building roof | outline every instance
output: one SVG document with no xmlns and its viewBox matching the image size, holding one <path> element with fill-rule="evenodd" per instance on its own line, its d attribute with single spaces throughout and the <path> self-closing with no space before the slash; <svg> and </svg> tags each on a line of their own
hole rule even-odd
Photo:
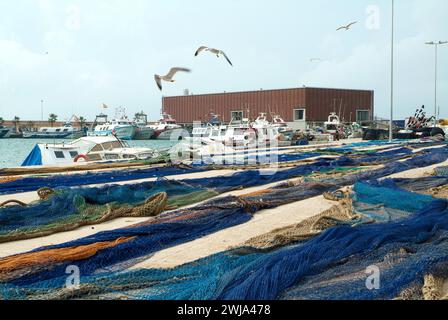
<svg viewBox="0 0 448 320">
<path fill-rule="evenodd" d="M 340 90 L 347 91 L 372 92 L 375 90 L 359 89 L 336 88 L 314 87 L 307 87 L 303 86 L 305 87 L 286 88 L 278 89 L 269 89 L 265 90 L 263 89 L 257 90 L 241 91 L 225 92 L 213 93 L 193 94 L 187 95 L 167 96 L 163 96 L 163 98 L 172 98 L 187 97 L 196 96 L 194 97 L 203 96 L 219 95 L 226 94 L 242 94 L 260 92 L 286 91 L 295 90 L 306 90 L 311 89 L 316 90 L 335 90 L 342 91 Z"/>
</svg>

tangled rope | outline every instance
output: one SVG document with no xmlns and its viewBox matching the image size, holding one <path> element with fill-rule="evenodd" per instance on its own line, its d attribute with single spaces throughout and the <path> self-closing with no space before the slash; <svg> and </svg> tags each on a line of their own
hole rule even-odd
<svg viewBox="0 0 448 320">
<path fill-rule="evenodd" d="M 37 193 L 41 201 L 42 200 L 48 200 L 55 192 L 53 189 L 45 187 L 38 190 Z M 10 200 L 8 200 L 0 204 L 0 208 L 10 204 L 15 204 L 19 205 L 23 207 L 27 207 L 29 205 L 19 200 L 13 199 Z"/>
<path fill-rule="evenodd" d="M 26 207 L 27 205 L 27 204 L 21 201 L 13 199 L 9 200 L 8 200 L 0 204 L 0 208 L 13 203 L 17 204 L 23 207 Z"/>
<path fill-rule="evenodd" d="M 41 200 L 47 200 L 55 193 L 54 189 L 48 188 L 49 187 L 45 187 L 38 189 L 37 192 L 38 195 Z"/>
<path fill-rule="evenodd" d="M 437 188 L 432 188 L 429 190 L 429 194 L 437 198 L 441 198 L 444 199 L 448 198 L 448 185 L 443 185 L 445 186 L 435 187 Z"/>
<path fill-rule="evenodd" d="M 424 300 L 441 300 L 443 297 L 444 299 L 443 295 L 444 279 L 430 274 L 429 275 L 425 275 L 424 280 L 424 285 L 422 289 L 423 296 Z"/>
</svg>

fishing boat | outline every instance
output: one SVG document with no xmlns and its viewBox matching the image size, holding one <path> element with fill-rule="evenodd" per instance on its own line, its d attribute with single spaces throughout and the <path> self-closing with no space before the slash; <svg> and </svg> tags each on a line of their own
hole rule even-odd
<svg viewBox="0 0 448 320">
<path fill-rule="evenodd" d="M 134 160 L 146 160 L 160 155 L 152 149 L 148 148 L 135 148 L 131 147 L 125 142 L 113 136 L 90 136 L 78 139 L 69 143 L 51 144 L 37 144 L 26 158 L 22 165 L 23 166 L 54 165 L 63 165 L 72 164 L 80 162 L 119 161 Z"/>
<path fill-rule="evenodd" d="M 284 120 L 280 115 L 273 115 L 271 124 L 272 126 L 277 128 L 279 133 L 283 134 L 283 135 L 289 139 L 291 139 L 294 134 L 294 129 L 291 128 Z"/>
<path fill-rule="evenodd" d="M 256 120 L 252 123 L 251 127 L 256 130 L 256 134 L 258 142 L 262 142 L 270 145 L 274 140 L 277 144 L 281 140 L 286 146 L 287 142 L 284 140 L 288 140 L 283 133 L 280 133 L 280 129 L 279 125 L 274 125 L 267 120 L 266 113 L 260 113 Z M 291 130 L 291 137 L 292 135 L 292 128 Z"/>
<path fill-rule="evenodd" d="M 164 112 L 160 121 L 153 125 L 148 126 L 154 130 L 153 138 L 160 140 L 181 140 L 184 134 L 184 131 L 180 125 L 178 125 L 176 120 L 170 115 Z"/>
<path fill-rule="evenodd" d="M 147 115 L 142 112 L 139 114 L 135 116 L 134 123 L 135 129 L 134 140 L 149 140 L 154 135 L 155 131 L 153 128 L 147 125 Z"/>
<path fill-rule="evenodd" d="M 63 127 L 43 127 L 36 131 L 23 131 L 23 138 L 28 139 L 77 139 L 82 137 L 85 135 L 85 131 L 80 129 L 74 128 L 70 123 L 66 123 Z"/>
<path fill-rule="evenodd" d="M 324 129 L 325 133 L 335 134 L 339 132 L 342 126 L 339 116 L 335 113 L 331 113 L 328 118 L 328 122 L 327 120 L 324 124 Z"/>
<path fill-rule="evenodd" d="M 193 140 L 196 143 L 202 139 L 204 143 L 208 145 L 212 142 L 218 143 L 238 149 L 245 148 L 257 148 L 258 145 L 269 145 L 274 141 L 278 144 L 280 135 L 277 128 L 271 125 L 266 119 L 266 114 L 262 113 L 252 124 L 248 118 L 244 118 L 240 120 L 233 119 L 228 125 L 224 125 L 217 122 L 211 123 L 201 127 L 195 127 L 192 132 Z"/>
<path fill-rule="evenodd" d="M 123 118 L 117 119 L 112 120 L 112 121 L 97 125 L 94 129 L 94 131 L 89 135 L 94 136 L 116 136 L 120 139 L 125 140 L 132 140 L 134 136 L 136 128 L 128 118 L 124 117 Z"/>
<path fill-rule="evenodd" d="M 10 129 L 10 128 L 4 126 L 0 126 L 0 139 L 3 138 L 9 133 Z"/>
</svg>

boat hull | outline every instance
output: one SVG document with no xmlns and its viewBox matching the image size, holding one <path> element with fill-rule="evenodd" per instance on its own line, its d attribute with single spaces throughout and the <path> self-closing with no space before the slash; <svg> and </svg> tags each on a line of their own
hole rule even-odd
<svg viewBox="0 0 448 320">
<path fill-rule="evenodd" d="M 95 136 L 112 136 L 114 135 L 120 139 L 125 140 L 131 140 L 134 138 L 135 132 L 135 128 L 132 126 L 127 126 L 123 127 L 119 127 L 115 128 L 112 130 L 107 130 L 101 131 L 95 130 L 92 135 Z"/>
<path fill-rule="evenodd" d="M 9 130 L 10 129 L 0 129 L 0 139 L 3 138 L 8 134 Z"/>
<path fill-rule="evenodd" d="M 151 128 L 147 127 L 138 127 L 135 131 L 134 140 L 150 140 L 153 136 L 155 132 L 155 130 Z"/>
<path fill-rule="evenodd" d="M 24 132 L 22 137 L 25 139 L 78 139 L 86 135 L 84 131 L 75 131 L 77 132 L 59 133 L 53 133 L 33 132 Z"/>
<path fill-rule="evenodd" d="M 156 130 L 155 137 L 158 140 L 173 141 L 177 141 L 182 140 L 184 136 L 188 136 L 184 129 L 174 129 L 170 130 L 163 131 L 157 132 Z"/>
</svg>

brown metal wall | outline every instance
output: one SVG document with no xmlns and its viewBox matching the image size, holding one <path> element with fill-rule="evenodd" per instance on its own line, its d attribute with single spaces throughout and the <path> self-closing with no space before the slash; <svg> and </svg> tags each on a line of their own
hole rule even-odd
<svg viewBox="0 0 448 320">
<path fill-rule="evenodd" d="M 370 110 L 373 118 L 373 91 L 357 90 L 332 89 L 310 88 L 298 88 L 296 89 L 268 90 L 259 91 L 198 95 L 167 97 L 163 98 L 164 111 L 172 115 L 180 123 L 191 123 L 195 121 L 208 121 L 212 112 L 220 115 L 222 120 L 226 122 L 230 121 L 230 111 L 244 111 L 246 117 L 249 109 L 251 119 L 256 118 L 260 112 L 271 113 L 279 113 L 288 123 L 294 120 L 293 110 L 299 108 L 306 108 L 306 121 L 326 121 L 330 112 L 339 112 L 339 107 L 342 99 L 341 113 L 348 122 L 352 113 L 352 121 L 356 121 L 356 110 Z M 337 106 L 335 111 L 335 101 Z"/>
</svg>

